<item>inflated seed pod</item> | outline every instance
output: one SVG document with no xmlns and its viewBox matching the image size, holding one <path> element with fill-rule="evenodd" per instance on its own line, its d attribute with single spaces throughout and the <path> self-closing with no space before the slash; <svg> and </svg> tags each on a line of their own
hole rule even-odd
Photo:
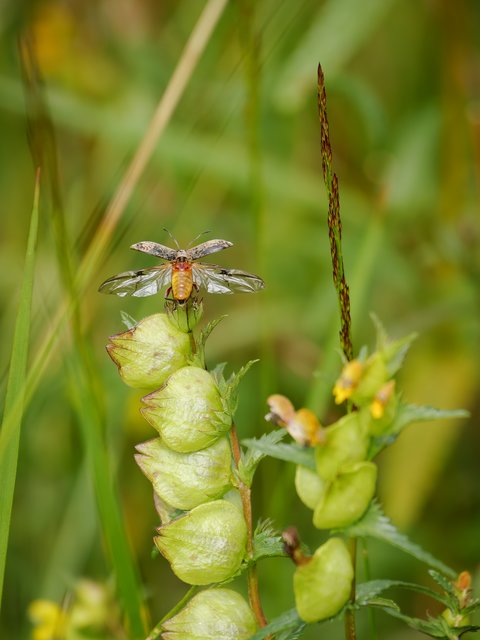
<svg viewBox="0 0 480 640">
<path fill-rule="evenodd" d="M 371 418 L 368 409 L 362 411 L 353 412 L 345 416 L 325 430 L 325 443 L 317 445 L 315 452 L 315 459 L 317 472 L 322 479 L 326 481 L 333 480 L 345 464 L 366 460 L 369 442 L 368 428 Z"/>
<path fill-rule="evenodd" d="M 141 410 L 144 417 L 158 432 L 167 446 L 177 452 L 185 453 L 199 450 L 211 445 L 231 428 L 231 417 L 225 410 L 222 398 L 212 376 L 206 370 L 192 366 L 187 366 L 173 373 L 163 386 L 142 399 L 145 405 Z"/>
<path fill-rule="evenodd" d="M 353 575 L 353 568 L 349 552 L 341 539 L 337 538 L 331 538 L 316 550 L 313 556 L 305 563 L 297 567 L 294 576 L 294 590 L 296 607 L 299 615 L 305 622 L 310 623 L 321 621 L 336 615 L 349 599 Z"/>
<path fill-rule="evenodd" d="M 247 529 L 244 518 L 237 507 L 225 500 L 218 500 L 197 506 L 191 511 L 157 530 L 159 535 L 153 539 L 157 547 L 170 563 L 173 571 L 181 580 L 192 585 L 205 585 L 223 581 L 233 576 L 239 569 L 245 555 L 247 536 Z"/>
<path fill-rule="evenodd" d="M 162 385 L 168 377 L 175 371 L 186 365 L 191 354 L 191 350 L 189 336 L 176 328 L 169 322 L 165 314 L 155 314 L 144 319 L 127 331 L 110 337 L 107 352 L 118 367 L 119 373 L 125 383 L 131 387 L 147 389 L 155 389 Z"/>
<path fill-rule="evenodd" d="M 256 631 L 255 619 L 251 609 L 241 595 L 229 589 L 216 588 L 203 591 L 194 596 L 181 611 L 162 625 L 162 639 L 171 640 L 248 640 Z"/>
<path fill-rule="evenodd" d="M 220 497 L 231 487 L 231 452 L 227 437 L 222 437 L 211 446 L 196 452 L 186 453 L 178 453 L 168 448 L 159 438 L 137 445 L 136 448 L 139 453 L 135 455 L 136 462 L 147 477 L 152 483 L 155 493 L 165 502 L 176 509 L 189 510 L 201 504 Z"/>
<path fill-rule="evenodd" d="M 317 473 L 301 465 L 296 466 L 295 481 L 295 485 L 297 493 L 301 501 L 309 508 L 313 510 L 321 499 L 323 498 L 327 485 Z"/>
<path fill-rule="evenodd" d="M 317 504 L 314 511 L 313 522 L 314 526 L 320 529 L 342 528 L 351 525 L 360 518 L 368 507 L 375 493 L 375 489 L 377 473 L 377 466 L 371 462 L 357 462 L 344 467 L 343 471 L 330 485 L 323 498 Z"/>
<path fill-rule="evenodd" d="M 198 323 L 202 316 L 203 312 L 203 302 L 192 295 L 185 303 L 180 304 L 175 300 L 165 299 L 165 308 L 168 319 L 176 328 L 185 333 L 190 333 Z"/>
</svg>

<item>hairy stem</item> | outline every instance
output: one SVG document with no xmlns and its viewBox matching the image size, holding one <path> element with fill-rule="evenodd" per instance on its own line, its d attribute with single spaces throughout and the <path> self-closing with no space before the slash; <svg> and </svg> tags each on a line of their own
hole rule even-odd
<svg viewBox="0 0 480 640">
<path fill-rule="evenodd" d="M 267 623 L 261 604 L 258 583 L 258 578 L 255 564 L 250 562 L 247 574 L 249 601 L 259 626 L 264 627 Z M 244 515 L 247 527 L 248 534 L 247 543 L 247 554 L 250 560 L 253 558 L 253 531 L 251 501 L 251 489 L 240 480 L 239 487 Z M 241 457 L 241 450 L 235 425 L 233 423 L 230 433 L 230 438 L 235 465 L 238 469 Z"/>
</svg>

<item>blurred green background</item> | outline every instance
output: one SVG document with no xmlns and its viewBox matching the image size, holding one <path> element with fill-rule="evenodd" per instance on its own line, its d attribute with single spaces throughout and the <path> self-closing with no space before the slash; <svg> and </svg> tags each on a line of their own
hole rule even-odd
<svg viewBox="0 0 480 640">
<path fill-rule="evenodd" d="M 479 406 L 480 340 L 480 222 L 478 192 L 480 177 L 480 4 L 471 0 L 324 0 L 247 0 L 228 3 L 172 117 L 114 230 L 85 291 L 81 291 L 75 331 L 65 322 L 54 334 L 45 369 L 37 381 L 23 424 L 0 632 L 4 639 L 28 638 L 27 604 L 41 596 L 61 602 L 79 576 L 111 580 L 112 566 L 106 553 L 77 405 L 71 361 L 81 350 L 75 337 L 81 334 L 92 359 L 93 382 L 102 408 L 112 484 L 120 495 L 125 525 L 154 624 L 186 591 L 162 558 L 151 559 L 153 530 L 158 525 L 149 484 L 133 461 L 133 445 L 156 435 L 138 412 L 140 394 L 124 387 L 103 348 L 109 335 L 122 331 L 121 310 L 138 319 L 162 309 L 162 298 L 123 299 L 96 294 L 99 283 L 116 272 L 153 265 L 154 261 L 127 248 L 142 239 L 172 244 L 162 227 L 167 227 L 184 246 L 205 229 L 236 244 L 213 261 L 261 274 L 268 287 L 258 295 L 204 296 L 205 320 L 228 314 L 208 341 L 208 365 L 226 361 L 232 370 L 252 358 L 262 359 L 242 383 L 237 423 L 242 438 L 271 429 L 263 420 L 267 395 L 276 391 L 316 410 L 326 425 L 340 415 L 329 394 L 340 367 L 337 307 L 331 275 L 316 99 L 316 67 L 321 61 L 326 79 L 334 165 L 339 178 L 345 266 L 351 292 L 354 348 L 375 341 L 370 312 L 376 313 L 394 338 L 417 330 L 418 334 L 400 380 L 407 401 L 470 410 L 471 420 L 412 426 L 380 460 L 380 494 L 386 512 L 403 531 L 455 569 L 477 570 L 480 555 Z M 2 2 L 0 74 L 0 215 L 1 380 L 4 393 L 32 202 L 35 169 L 28 141 L 34 141 L 45 159 L 34 292 L 31 359 L 38 353 L 68 293 L 65 287 L 66 260 L 76 273 L 145 130 L 205 3 L 194 0 L 169 1 L 137 0 Z M 294 494 L 292 465 L 268 460 L 262 464 L 254 486 L 256 516 L 272 518 L 280 529 L 295 523 L 307 543 L 315 548 L 324 537 L 310 524 L 310 514 Z M 293 606 L 290 561 L 274 558 L 258 568 L 265 609 L 269 619 Z M 381 544 L 369 545 L 372 576 L 429 582 L 426 567 Z M 420 637 L 379 613 L 379 637 L 396 640 Z M 438 613 L 434 603 L 400 594 L 401 605 L 411 614 Z M 310 629 L 304 637 L 342 638 L 341 624 Z M 33 81 L 25 60 L 35 60 L 43 87 Z M 367 621 L 359 616 L 360 638 L 370 638 Z M 59 181 L 52 180 L 55 152 Z"/>
</svg>

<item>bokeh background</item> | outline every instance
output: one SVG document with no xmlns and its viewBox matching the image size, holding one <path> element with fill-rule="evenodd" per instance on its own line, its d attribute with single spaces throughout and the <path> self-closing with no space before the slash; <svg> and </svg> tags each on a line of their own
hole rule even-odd
<svg viewBox="0 0 480 640">
<path fill-rule="evenodd" d="M 469 420 L 413 425 L 381 459 L 379 491 L 386 512 L 403 531 L 455 569 L 477 571 L 480 555 L 480 435 L 479 431 L 480 313 L 480 4 L 472 0 L 297 0 L 240 1 L 228 3 L 143 174 L 78 298 L 77 329 L 65 322 L 54 332 L 43 372 L 36 379 L 23 424 L 0 632 L 5 640 L 29 638 L 28 603 L 41 596 L 60 602 L 81 576 L 111 582 L 113 575 L 102 533 L 71 366 L 81 334 L 89 352 L 101 407 L 113 490 L 120 496 L 125 525 L 154 624 L 186 591 L 161 558 L 152 558 L 152 535 L 157 522 L 149 484 L 133 461 L 133 445 L 156 435 L 138 413 L 140 394 L 123 386 L 103 348 L 108 336 L 123 330 L 121 310 L 138 319 L 162 309 L 162 298 L 124 299 L 96 294 L 99 283 L 116 272 L 155 264 L 148 257 L 129 251 L 128 246 L 146 238 L 171 245 L 164 226 L 185 245 L 205 229 L 236 244 L 214 260 L 261 275 L 268 285 L 258 295 L 205 296 L 205 320 L 227 314 L 207 343 L 208 364 L 226 361 L 231 371 L 251 358 L 261 358 L 242 383 L 237 423 L 242 437 L 259 435 L 271 427 L 263 421 L 268 393 L 283 392 L 298 406 L 310 406 L 327 425 L 341 415 L 331 402 L 331 388 L 340 368 L 337 307 L 331 276 L 316 100 L 316 67 L 321 62 L 325 73 L 334 165 L 339 178 L 345 266 L 351 291 L 354 347 L 375 343 L 370 312 L 376 313 L 393 337 L 419 332 L 400 377 L 406 400 L 448 408 L 464 407 L 472 413 Z M 68 293 L 65 285 L 68 262 L 76 275 L 89 247 L 98 235 L 106 209 L 121 182 L 205 3 L 197 0 L 56 0 L 37 2 L 2 2 L 0 73 L 0 219 L 1 379 L 4 392 L 32 203 L 35 168 L 31 150 L 43 157 L 41 215 L 34 288 L 31 360 L 38 354 Z M 262 464 L 254 486 L 256 516 L 272 518 L 278 529 L 296 523 L 305 541 L 315 548 L 323 538 L 294 493 L 292 465 L 270 460 Z M 292 567 L 286 558 L 264 561 L 259 570 L 265 609 L 270 618 L 293 606 Z M 425 566 L 384 545 L 369 544 L 372 577 L 401 578 L 431 584 Z M 420 636 L 378 613 L 379 637 L 397 640 Z M 435 603 L 398 593 L 404 610 L 415 615 L 438 612 Z M 308 630 L 306 637 L 342 638 L 341 623 Z M 371 637 L 366 621 L 360 616 L 360 638 Z"/>
</svg>

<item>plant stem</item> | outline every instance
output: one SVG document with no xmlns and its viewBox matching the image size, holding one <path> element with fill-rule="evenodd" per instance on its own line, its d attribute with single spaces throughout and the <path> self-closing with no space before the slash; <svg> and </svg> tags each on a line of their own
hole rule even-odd
<svg viewBox="0 0 480 640">
<path fill-rule="evenodd" d="M 258 583 L 258 578 L 255 564 L 250 562 L 247 574 L 249 601 L 259 626 L 264 627 L 267 623 L 261 604 Z M 238 486 L 241 497 L 243 510 L 248 532 L 247 543 L 247 554 L 250 561 L 253 557 L 253 531 L 251 501 L 251 489 L 240 480 Z M 238 468 L 241 458 L 241 450 L 235 425 L 233 423 L 230 432 L 230 438 L 233 456 L 236 468 Z"/>
<path fill-rule="evenodd" d="M 354 566 L 354 576 L 352 582 L 350 596 L 350 602 L 352 605 L 355 601 L 356 593 L 356 580 L 355 573 L 357 549 L 357 538 L 350 538 L 348 543 L 353 568 Z M 356 632 L 355 617 L 353 608 L 347 608 L 345 615 L 345 637 L 349 640 L 356 640 Z"/>
<path fill-rule="evenodd" d="M 162 631 L 162 626 L 164 622 L 174 616 L 177 612 L 181 610 L 184 606 L 195 594 L 199 588 L 198 586 L 192 586 L 186 593 L 182 599 L 166 614 L 163 617 L 151 631 L 145 640 L 156 640 L 160 635 Z"/>
</svg>

